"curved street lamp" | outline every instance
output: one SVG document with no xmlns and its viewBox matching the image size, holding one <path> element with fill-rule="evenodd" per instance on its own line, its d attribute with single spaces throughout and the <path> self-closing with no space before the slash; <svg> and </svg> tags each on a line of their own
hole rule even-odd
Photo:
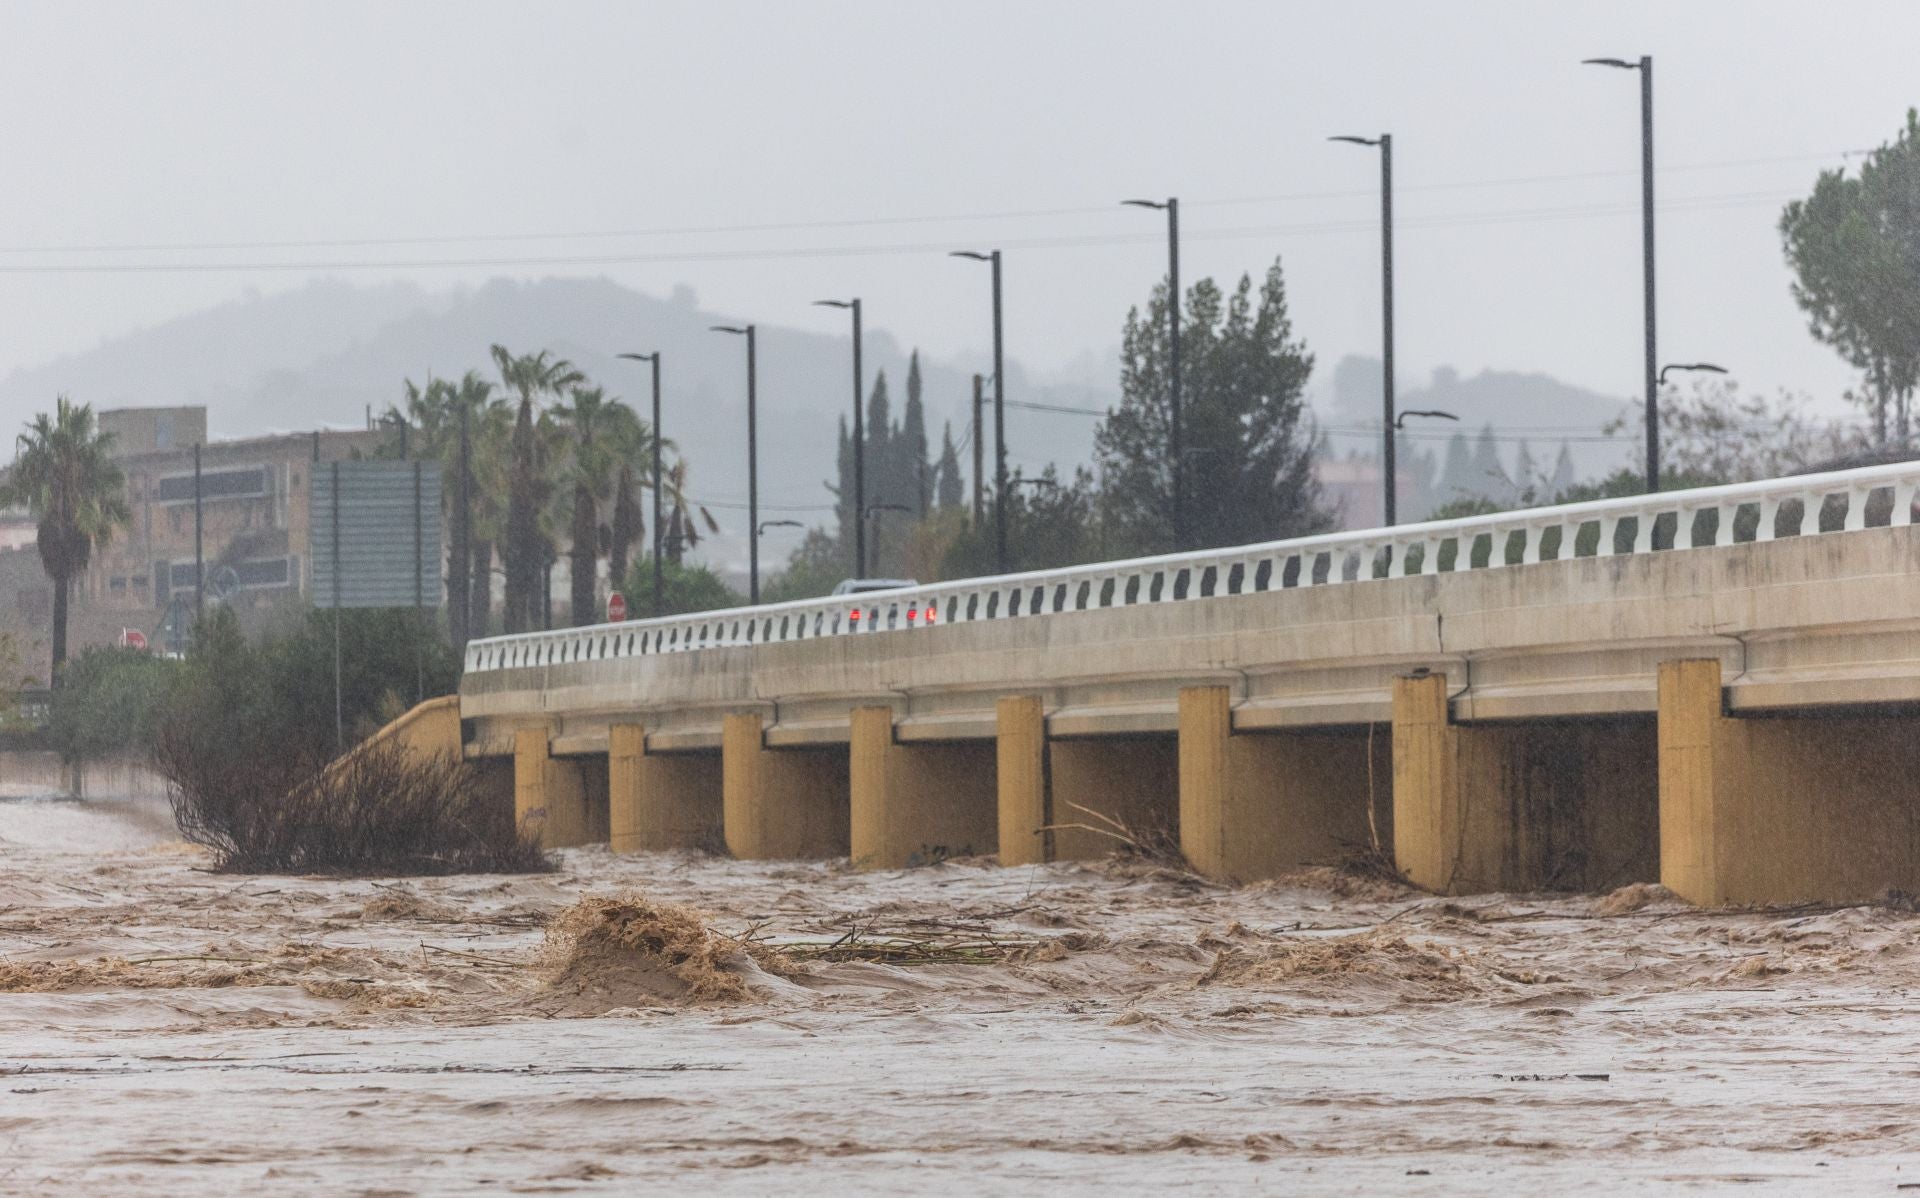
<svg viewBox="0 0 1920 1198">
<path fill-rule="evenodd" d="M 757 494 L 757 408 L 756 385 L 756 326 L 748 324 L 743 326 L 710 326 L 710 331 L 745 336 L 747 349 L 747 397 L 749 489 L 749 522 L 751 530 L 749 549 L 750 563 L 750 604 L 759 605 L 759 528 Z"/>
<path fill-rule="evenodd" d="M 814 300 L 814 305 L 850 311 L 852 324 L 853 400 L 854 505 L 856 513 L 864 508 L 864 465 L 863 370 L 862 359 L 863 349 L 862 300 L 857 297 L 848 300 Z M 864 520 L 855 520 L 855 578 L 866 575 L 866 556 Z"/>
<path fill-rule="evenodd" d="M 996 502 L 995 525 L 996 567 L 998 572 L 1005 573 L 1008 569 L 1005 508 L 1008 491 L 1004 413 L 1005 408 L 1002 321 L 1001 253 L 998 249 L 988 252 L 964 250 L 950 252 L 949 256 L 988 263 L 991 268 L 995 443 L 995 488 Z"/>
<path fill-rule="evenodd" d="M 1168 321 L 1169 325 L 1169 447 L 1171 471 L 1171 525 L 1174 543 L 1172 549 L 1177 552 L 1184 548 L 1183 458 L 1181 451 L 1181 416 L 1180 319 L 1178 197 L 1171 197 L 1163 202 L 1135 198 L 1123 201 L 1121 205 L 1166 211 L 1168 219 L 1169 261 Z"/>
<path fill-rule="evenodd" d="M 1653 191 L 1653 59 L 1643 55 L 1637 62 L 1618 58 L 1593 58 L 1582 60 L 1583 64 L 1639 71 L 1641 78 L 1643 271 L 1643 319 L 1646 446 L 1646 489 L 1649 494 L 1659 491 L 1659 447 L 1657 408 L 1654 204 Z"/>
<path fill-rule="evenodd" d="M 1384 133 L 1375 138 L 1352 135 L 1336 135 L 1327 140 L 1378 148 L 1380 152 L 1381 194 L 1383 340 L 1383 408 L 1385 424 L 1397 429 L 1401 427 L 1395 416 L 1393 240 L 1392 205 L 1392 136 Z M 1383 525 L 1390 527 L 1397 523 L 1397 467 L 1395 438 L 1382 432 Z"/>
<path fill-rule="evenodd" d="M 1696 363 L 1673 363 L 1662 366 L 1658 374 L 1658 383 L 1663 387 L 1666 381 L 1666 376 L 1669 371 L 1700 372 L 1719 374 L 1723 375 L 1728 373 L 1727 369 L 1712 363 L 1698 362 Z"/>
<path fill-rule="evenodd" d="M 652 389 L 652 495 L 653 517 L 652 556 L 652 611 L 657 614 L 664 611 L 664 590 L 662 553 L 663 543 L 661 432 L 661 353 L 656 351 L 652 353 L 619 353 L 618 358 L 651 363 Z"/>
</svg>

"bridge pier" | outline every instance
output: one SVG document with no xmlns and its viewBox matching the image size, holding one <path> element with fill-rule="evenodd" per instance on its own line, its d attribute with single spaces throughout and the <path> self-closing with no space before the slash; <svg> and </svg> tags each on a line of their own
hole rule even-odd
<svg viewBox="0 0 1920 1198">
<path fill-rule="evenodd" d="M 712 849 L 722 844 L 722 768 L 720 755 L 710 752 L 662 754 L 647 751 L 645 727 L 637 724 L 613 724 L 609 730 L 610 847 L 614 852 L 627 853 L 676 849 Z"/>
<path fill-rule="evenodd" d="M 849 760 L 847 750 L 839 746 L 770 748 L 765 745 L 762 718 L 758 713 L 736 713 L 725 716 L 722 740 L 722 803 L 724 840 L 729 851 L 740 859 L 834 858 L 849 852 Z"/>
<path fill-rule="evenodd" d="M 990 742 L 902 743 L 895 738 L 891 708 L 865 707 L 852 711 L 849 757 L 850 855 L 855 866 L 894 869 L 929 863 L 942 857 L 994 852 L 997 842 L 994 744 Z"/>
<path fill-rule="evenodd" d="M 1364 732 L 1268 732 L 1236 734 L 1232 730 L 1230 693 L 1226 687 L 1183 688 L 1179 700 L 1179 826 L 1182 851 L 1195 869 L 1208 876 L 1245 881 L 1277 876 L 1309 864 L 1329 862 L 1378 838 L 1382 849 L 1392 845 L 1392 742 L 1385 728 L 1371 738 Z"/>
<path fill-rule="evenodd" d="M 1689 901 L 1703 904 L 1862 900 L 1881 897 L 1887 890 L 1920 891 L 1920 751 L 1915 748 L 1916 721 L 1911 716 L 1799 714 L 1732 719 L 1726 713 L 1718 660 L 1665 661 L 1659 670 L 1660 881 Z"/>
<path fill-rule="evenodd" d="M 605 842 L 608 780 L 605 759 L 557 757 L 552 754 L 549 731 L 545 726 L 519 729 L 514 733 L 514 809 L 516 825 L 526 834 L 537 836 L 543 848 L 558 848 Z"/>
<path fill-rule="evenodd" d="M 1049 757 L 1043 701 L 1039 695 L 1022 695 L 1000 698 L 996 705 L 997 846 L 1002 866 L 1036 865 L 1053 859 L 1054 833 L 1045 829 L 1050 824 Z"/>
<path fill-rule="evenodd" d="M 1603 890 L 1656 876 L 1661 803 L 1654 727 L 1642 717 L 1459 725 L 1451 722 L 1446 678 L 1440 674 L 1396 678 L 1393 696 L 1393 842 L 1396 864 L 1414 883 L 1444 893 L 1555 889 Z"/>
</svg>

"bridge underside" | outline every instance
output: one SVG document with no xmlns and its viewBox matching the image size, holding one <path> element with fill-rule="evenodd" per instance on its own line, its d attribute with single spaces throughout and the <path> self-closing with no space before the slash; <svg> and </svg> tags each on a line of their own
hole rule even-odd
<svg viewBox="0 0 1920 1198">
<path fill-rule="evenodd" d="M 1920 716 L 1904 705 L 1741 714 L 1729 707 L 1717 659 L 1675 659 L 1659 667 L 1656 713 L 1464 722 L 1441 673 L 1397 678 L 1389 719 L 1371 724 L 1277 730 L 1239 717 L 1227 686 L 1183 687 L 1172 731 L 1062 735 L 1038 695 L 1002 698 L 991 737 L 912 740 L 887 706 L 851 710 L 845 740 L 781 745 L 755 712 L 729 715 L 719 748 L 657 747 L 639 723 L 612 723 L 606 752 L 566 744 L 536 726 L 515 732 L 511 757 L 481 758 L 480 765 L 510 762 L 515 815 L 549 847 L 609 842 L 617 852 L 696 848 L 756 859 L 849 857 L 857 867 L 900 868 L 995 852 L 1006 866 L 1098 857 L 1118 848 L 1179 852 L 1203 875 L 1242 881 L 1276 877 L 1313 865 L 1374 860 L 1439 893 L 1602 889 L 1656 880 L 1697 903 L 1838 901 L 1920 891 Z"/>
<path fill-rule="evenodd" d="M 549 845 L 611 840 L 619 850 L 721 846 L 742 857 L 850 857 L 857 865 L 890 868 L 994 852 L 1005 865 L 1096 856 L 1123 844 L 1175 847 L 1209 876 L 1251 880 L 1359 856 L 1394 864 L 1415 882 L 1441 892 L 1604 888 L 1653 880 L 1701 902 L 1847 900 L 1920 889 L 1920 723 L 1920 558 L 1913 529 L 1905 526 L 1668 553 L 1544 562 L 1454 576 L 1411 577 L 846 637 L 490 670 L 462 682 L 466 755 L 512 763 L 516 809 Z"/>
</svg>

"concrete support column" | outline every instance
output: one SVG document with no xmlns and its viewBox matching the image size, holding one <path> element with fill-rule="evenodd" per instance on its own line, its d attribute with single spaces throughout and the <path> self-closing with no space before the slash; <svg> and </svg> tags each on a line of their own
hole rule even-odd
<svg viewBox="0 0 1920 1198">
<path fill-rule="evenodd" d="M 1608 889 L 1628 882 L 1652 880 L 1657 871 L 1658 772 L 1654 729 L 1644 718 L 1457 726 L 1450 721 L 1445 677 L 1427 675 L 1396 679 L 1393 700 L 1393 844 L 1398 867 L 1416 884 L 1446 893 L 1550 889 Z"/>
<path fill-rule="evenodd" d="M 1455 859 L 1461 838 L 1456 742 L 1449 721 L 1446 677 L 1440 675 L 1395 679 L 1392 697 L 1392 725 L 1394 858 L 1401 871 L 1416 885 L 1440 891 L 1448 891 L 1453 883 Z"/>
<path fill-rule="evenodd" d="M 722 846 L 722 771 L 720 755 L 709 752 L 665 754 L 647 752 L 645 727 L 635 724 L 613 724 L 609 730 L 610 845 L 613 851 L 625 853 L 679 849 L 715 850 Z"/>
<path fill-rule="evenodd" d="M 852 711 L 849 762 L 850 804 L 850 856 L 855 866 L 892 869 L 925 864 L 948 857 L 994 852 L 997 843 L 994 745 L 988 742 L 903 744 L 895 740 L 891 708 L 869 707 Z"/>
<path fill-rule="evenodd" d="M 1045 828 L 1052 822 L 1050 812 L 1048 750 L 1043 703 L 1038 695 L 1004 697 L 997 702 L 996 772 L 997 784 L 997 850 L 1002 866 L 1041 864 L 1054 858 L 1054 835 Z"/>
<path fill-rule="evenodd" d="M 829 858 L 849 852 L 849 778 L 847 750 L 837 746 L 770 749 L 764 743 L 762 717 L 756 713 L 726 715 L 723 726 L 722 775 L 724 837 L 728 850 L 741 859 Z"/>
<path fill-rule="evenodd" d="M 537 727 L 517 729 L 514 740 L 514 805 L 516 824 L 526 835 L 536 835 L 544 848 L 560 848 L 592 843 L 594 829 L 590 808 L 588 780 L 580 760 L 551 756 L 548 728 Z"/>
<path fill-rule="evenodd" d="M 1658 733 L 1660 881 L 1683 897 L 1702 904 L 1864 900 L 1895 890 L 1920 890 L 1920 748 L 1916 748 L 1916 722 L 1912 716 L 1778 716 L 1748 719 L 1729 718 L 1724 710 L 1720 665 L 1716 659 L 1663 662 L 1660 668 Z"/>
<path fill-rule="evenodd" d="M 1179 701 L 1179 822 L 1181 847 L 1189 862 L 1204 875 L 1245 881 L 1278 876 L 1310 864 L 1330 862 L 1376 842 L 1384 849 L 1392 845 L 1392 766 L 1389 734 L 1280 732 L 1234 735 L 1231 725 L 1230 693 L 1226 687 L 1184 688 Z"/>
<path fill-rule="evenodd" d="M 1179 844 L 1178 749 L 1175 736 L 1143 735 L 1054 740 L 1049 745 L 1051 812 L 1056 860 L 1101 858 L 1119 846 L 1118 839 L 1099 830 L 1111 826 L 1100 817 L 1119 822 L 1147 839 Z"/>
</svg>

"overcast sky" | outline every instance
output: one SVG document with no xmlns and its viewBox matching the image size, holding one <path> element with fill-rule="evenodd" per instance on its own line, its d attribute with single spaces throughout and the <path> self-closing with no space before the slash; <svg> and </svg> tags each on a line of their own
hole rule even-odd
<svg viewBox="0 0 1920 1198">
<path fill-rule="evenodd" d="M 1537 370 L 1624 397 L 1639 390 L 1638 89 L 1633 74 L 1578 65 L 1588 55 L 1656 56 L 1662 357 L 1726 363 L 1747 387 L 1838 395 L 1851 373 L 1803 331 L 1773 229 L 1781 204 L 1850 152 L 1887 141 L 1915 101 L 1920 3 L 1734 3 L 833 3 L 83 4 L 14 2 L 0 24 L 0 372 L 238 295 L 294 287 L 319 274 L 440 286 L 501 275 L 602 274 L 658 295 L 689 284 L 705 305 L 747 319 L 835 330 L 843 318 L 807 301 L 860 293 L 874 324 L 941 357 L 980 352 L 988 340 L 986 270 L 941 256 L 947 247 L 1006 247 L 1008 353 L 1036 370 L 1110 376 L 1121 318 L 1164 270 L 1163 224 L 1120 198 L 1181 196 L 1185 278 L 1257 271 L 1277 253 L 1285 259 L 1297 326 L 1324 363 L 1378 348 L 1377 165 L 1369 151 L 1324 142 L 1327 134 L 1393 132 L 1396 144 L 1400 350 L 1410 382 L 1435 366 Z"/>
</svg>

